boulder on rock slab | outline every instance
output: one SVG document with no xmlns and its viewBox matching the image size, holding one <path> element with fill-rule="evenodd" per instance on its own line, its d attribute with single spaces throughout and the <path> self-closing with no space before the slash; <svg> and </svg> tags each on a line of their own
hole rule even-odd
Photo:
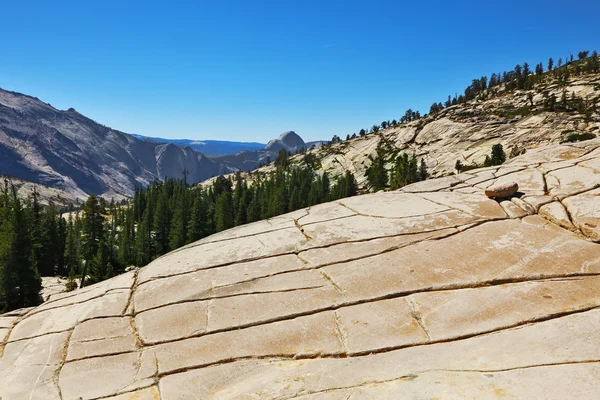
<svg viewBox="0 0 600 400">
<path fill-rule="evenodd" d="M 499 198 L 512 196 L 517 192 L 519 187 L 516 182 L 505 182 L 507 183 L 496 184 L 489 186 L 485 191 L 485 195 L 489 197 Z"/>
</svg>

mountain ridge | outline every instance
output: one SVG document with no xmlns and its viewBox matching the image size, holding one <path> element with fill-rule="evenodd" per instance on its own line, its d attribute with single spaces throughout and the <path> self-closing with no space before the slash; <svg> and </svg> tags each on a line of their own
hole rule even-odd
<svg viewBox="0 0 600 400">
<path fill-rule="evenodd" d="M 88 194 L 96 194 L 119 199 L 131 196 L 137 186 L 146 186 L 155 180 L 169 177 L 180 178 L 183 170 L 188 171 L 190 182 L 196 182 L 221 173 L 231 171 L 201 154 L 187 148 L 143 141 L 123 132 L 106 127 L 79 113 L 73 107 L 63 112 L 32 96 L 0 89 L 0 154 L 3 158 L 0 168 L 0 174 L 23 179 L 70 192 L 82 191 Z"/>
<path fill-rule="evenodd" d="M 234 154 L 243 151 L 259 150 L 264 148 L 267 144 L 256 142 L 245 142 L 231 141 L 211 140 L 189 139 L 173 139 L 145 136 L 137 134 L 132 134 L 132 136 L 142 140 L 148 140 L 163 143 L 172 143 L 184 147 L 189 146 L 194 150 L 212 158 Z"/>
</svg>

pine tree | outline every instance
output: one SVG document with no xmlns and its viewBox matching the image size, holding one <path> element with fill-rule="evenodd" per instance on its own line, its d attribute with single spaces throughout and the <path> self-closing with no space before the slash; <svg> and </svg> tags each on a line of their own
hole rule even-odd
<svg viewBox="0 0 600 400">
<path fill-rule="evenodd" d="M 200 193 L 198 193 L 194 198 L 190 218 L 188 223 L 187 232 L 187 243 L 191 243 L 196 241 L 206 236 L 207 232 L 206 220 L 207 216 L 204 201 Z"/>
<path fill-rule="evenodd" d="M 216 233 L 230 228 L 234 226 L 234 220 L 231 193 L 227 191 L 220 194 L 217 200 L 215 213 Z"/>
<path fill-rule="evenodd" d="M 156 245 L 159 254 L 166 254 L 169 250 L 169 238 L 171 218 L 171 211 L 169 206 L 169 202 L 166 185 L 159 188 L 159 192 L 156 205 L 154 212 L 153 224 L 154 238 Z"/>
<path fill-rule="evenodd" d="M 463 168 L 462 162 L 459 160 L 457 160 L 455 164 L 455 168 L 458 174 L 460 174 Z"/>
<path fill-rule="evenodd" d="M 496 144 L 492 146 L 492 150 L 490 160 L 490 165 L 499 165 L 503 164 L 506 160 L 506 156 L 504 152 L 503 147 L 501 144 Z"/>
<path fill-rule="evenodd" d="M 419 173 L 419 177 L 421 181 L 426 180 L 428 177 L 428 173 L 426 164 L 423 158 L 422 158 L 420 162 Z"/>
<path fill-rule="evenodd" d="M 107 273 L 107 265 L 109 262 L 109 247 L 104 234 L 99 240 L 97 253 L 95 255 L 90 264 L 88 284 L 96 283 L 104 280 Z"/>
<path fill-rule="evenodd" d="M 136 262 L 138 266 L 143 266 L 149 263 L 152 259 L 154 254 L 151 233 L 152 209 L 147 208 L 144 213 L 141 221 L 138 226 L 135 243 Z"/>
<path fill-rule="evenodd" d="M 67 225 L 66 242 L 65 251 L 64 249 L 65 268 L 67 269 L 69 276 L 73 276 L 80 273 L 80 269 L 81 265 L 80 263 L 81 257 L 79 250 L 79 244 L 78 239 L 79 237 L 75 223 L 74 224 L 72 213 L 70 213 Z"/>
<path fill-rule="evenodd" d="M 55 249 L 56 257 L 56 271 L 57 275 L 62 276 L 68 276 L 68 270 L 66 266 L 65 257 L 65 252 L 67 236 L 67 227 L 66 220 L 61 216 L 59 216 L 57 226 L 57 248 Z"/>
<path fill-rule="evenodd" d="M 289 201 L 288 210 L 290 211 L 294 211 L 300 208 L 301 207 L 300 190 L 296 187 L 295 186 L 292 190 Z"/>
<path fill-rule="evenodd" d="M 41 302 L 41 279 L 37 271 L 34 254 L 31 244 L 31 223 L 28 219 L 14 188 L 9 191 L 7 184 L 3 190 L 0 211 L 0 312 L 26 307 L 35 306 Z"/>
<path fill-rule="evenodd" d="M 36 240 L 37 250 L 37 260 L 38 270 L 41 276 L 53 276 L 57 274 L 57 267 L 59 255 L 63 247 L 60 241 L 58 229 L 58 218 L 56 207 L 51 203 L 44 209 L 43 213 L 39 213 L 38 217 L 34 217 L 34 223 L 39 225 L 33 231 L 38 236 Z"/>
<path fill-rule="evenodd" d="M 135 264 L 134 247 L 135 240 L 134 217 L 134 211 L 132 207 L 126 210 L 121 210 L 121 216 L 122 222 L 119 234 L 118 257 L 121 264 L 125 267 L 132 264 Z"/>
<path fill-rule="evenodd" d="M 171 250 L 177 249 L 185 244 L 187 232 L 187 219 L 188 214 L 187 197 L 187 187 L 178 184 L 173 201 L 173 216 L 170 227 L 169 240 L 169 245 Z"/>
<path fill-rule="evenodd" d="M 371 165 L 366 169 L 365 174 L 370 186 L 375 190 L 380 190 L 384 188 L 387 184 L 387 173 L 385 169 L 385 163 L 384 156 L 382 152 L 378 151 L 376 157 L 372 161 Z"/>
<path fill-rule="evenodd" d="M 80 287 L 84 287 L 85 283 L 86 275 L 90 266 L 98 252 L 100 242 L 104 237 L 104 218 L 102 214 L 105 211 L 101 204 L 95 195 L 91 195 L 86 202 L 82 210 L 83 212 L 83 255 L 85 262 L 82 273 Z"/>
</svg>

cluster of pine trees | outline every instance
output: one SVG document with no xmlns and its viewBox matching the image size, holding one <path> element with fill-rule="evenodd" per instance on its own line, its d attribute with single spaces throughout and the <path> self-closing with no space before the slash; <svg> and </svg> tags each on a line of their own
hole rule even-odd
<svg viewBox="0 0 600 400">
<path fill-rule="evenodd" d="M 486 155 L 484 161 L 483 165 L 474 162 L 469 165 L 463 165 L 461 161 L 459 160 L 456 161 L 455 166 L 457 173 L 465 172 L 469 170 L 485 167 L 495 166 L 503 164 L 507 158 L 502 145 L 500 144 L 493 144 L 490 155 Z M 518 149 L 515 154 L 511 154 L 511 157 L 521 154 Z"/>
<path fill-rule="evenodd" d="M 38 258 L 41 248 L 40 243 L 35 243 L 40 230 L 36 224 L 34 207 L 31 203 L 24 205 L 18 198 L 15 189 L 6 182 L 0 194 L 0 313 L 17 308 L 37 305 L 40 301 L 41 280 L 38 270 L 38 266 L 42 260 Z"/>
<path fill-rule="evenodd" d="M 184 179 L 168 179 L 137 190 L 129 204 L 119 205 L 91 195 L 79 210 L 71 210 L 65 220 L 54 205 L 40 206 L 37 194 L 25 201 L 20 200 L 10 184 L 6 183 L 0 197 L 0 312 L 22 307 L 36 305 L 40 303 L 41 276 L 69 276 L 69 286 L 73 289 L 78 278 L 82 287 L 111 277 L 133 266 L 144 266 L 158 256 L 217 232 L 236 226 L 268 218 L 324 202 L 357 195 L 356 179 L 350 171 L 332 182 L 327 174 L 316 174 L 316 161 L 308 154 L 301 164 L 291 165 L 286 152 L 281 151 L 275 162 L 275 170 L 268 173 L 255 172 L 246 179 L 239 173 L 233 180 L 220 175 L 210 187 L 190 187 Z"/>
<path fill-rule="evenodd" d="M 386 168 L 387 159 L 386 153 L 382 148 L 378 148 L 376 156 L 372 158 L 370 166 L 366 169 L 365 174 L 370 187 L 375 191 L 384 189 L 389 186 L 393 190 L 397 189 L 410 184 L 427 179 L 428 175 L 426 164 L 423 158 L 419 161 L 415 155 L 410 156 L 406 153 L 402 153 L 393 158 L 393 165 L 389 173 Z"/>
</svg>

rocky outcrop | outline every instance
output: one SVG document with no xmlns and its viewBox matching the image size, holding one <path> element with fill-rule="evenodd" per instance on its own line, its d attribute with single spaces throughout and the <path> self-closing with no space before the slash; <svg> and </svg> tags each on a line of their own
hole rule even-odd
<svg viewBox="0 0 600 400">
<path fill-rule="evenodd" d="M 53 295 L 39 307 L 0 316 L 0 396 L 4 399 L 175 399 L 188 398 L 221 399 L 257 398 L 264 399 L 397 399 L 423 396 L 443 398 L 596 398 L 600 388 L 600 243 L 600 192 L 600 139 L 576 144 L 550 146 L 532 150 L 503 165 L 421 182 L 394 192 L 382 192 L 340 200 L 218 233 L 168 254 L 140 269 L 74 292 Z M 520 196 L 496 201 L 483 195 L 488 186 L 510 181 L 519 182 Z"/>
<path fill-rule="evenodd" d="M 300 136 L 293 131 L 289 131 L 281 134 L 279 138 L 272 140 L 268 142 L 265 148 L 266 151 L 277 153 L 282 150 L 289 152 L 294 153 L 306 148 L 306 144 Z"/>
<path fill-rule="evenodd" d="M 274 139 L 268 142 L 264 149 L 252 151 L 245 151 L 222 157 L 216 157 L 214 160 L 232 169 L 249 172 L 258 168 L 262 165 L 268 164 L 275 160 L 281 150 L 284 150 L 289 153 L 294 154 L 308 147 L 301 137 L 293 131 L 289 131 L 281 134 L 278 139 Z"/>
</svg>

